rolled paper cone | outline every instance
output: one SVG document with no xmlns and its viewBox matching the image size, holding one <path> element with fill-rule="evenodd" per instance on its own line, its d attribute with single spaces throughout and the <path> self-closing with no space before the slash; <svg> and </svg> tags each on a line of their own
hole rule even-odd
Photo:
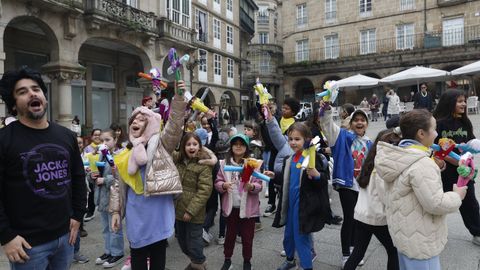
<svg viewBox="0 0 480 270">
<path fill-rule="evenodd" d="M 209 111 L 209 109 L 200 99 L 196 98 L 195 97 L 190 107 L 193 109 L 191 110 L 197 110 L 201 112 L 205 113 Z"/>
<path fill-rule="evenodd" d="M 139 72 L 138 75 L 140 77 L 151 81 L 152 80 L 153 80 L 152 76 L 148 74 L 141 72 Z"/>
<path fill-rule="evenodd" d="M 261 180 L 266 182 L 270 182 L 270 177 L 267 176 L 263 174 L 256 171 L 254 171 L 252 175 L 253 176 Z"/>
<path fill-rule="evenodd" d="M 315 145 L 311 145 L 308 150 L 309 154 L 309 159 L 308 168 L 312 169 L 315 168 L 315 164 L 316 160 L 315 161 L 316 156 L 316 152 Z"/>
<path fill-rule="evenodd" d="M 245 166 L 241 176 L 242 182 L 245 183 L 249 182 L 250 178 L 252 175 L 254 171 L 254 168 L 250 166 Z"/>
<path fill-rule="evenodd" d="M 224 171 L 235 172 L 241 172 L 243 171 L 243 167 L 238 166 L 226 165 L 224 167 Z"/>
</svg>

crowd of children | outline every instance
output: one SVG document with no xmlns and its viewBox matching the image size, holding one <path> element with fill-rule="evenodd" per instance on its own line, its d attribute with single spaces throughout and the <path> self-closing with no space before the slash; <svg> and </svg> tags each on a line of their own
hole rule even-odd
<svg viewBox="0 0 480 270">
<path fill-rule="evenodd" d="M 212 242 L 214 238 L 210 232 L 220 207 L 218 244 L 224 245 L 224 262 L 221 270 L 232 270 L 232 257 L 238 235 L 241 240 L 244 270 L 252 269 L 254 233 L 261 229 L 260 196 L 268 195 L 268 205 L 262 216 L 275 215 L 272 226 L 278 228 L 284 227 L 283 253 L 286 259 L 277 270 L 296 269 L 297 264 L 304 270 L 312 269 L 316 254 L 313 243 L 313 234 L 323 229 L 326 224 L 339 224 L 339 218 L 333 214 L 330 205 L 329 182 L 338 193 L 343 213 L 343 221 L 340 232 L 343 269 L 354 269 L 361 265 L 372 235 L 376 236 L 384 247 L 388 256 L 387 269 L 440 269 L 439 255 L 445 247 L 447 236 L 445 216 L 460 209 L 465 225 L 473 237 L 473 242 L 480 246 L 480 212 L 472 181 L 465 187 L 456 187 L 458 161 L 451 158 L 440 159 L 433 157 L 430 146 L 440 138 L 451 138 L 457 143 L 464 143 L 475 138 L 472 125 L 466 114 L 465 94 L 458 90 L 448 90 L 442 96 L 434 113 L 422 110 L 414 110 L 402 116 L 397 126 L 378 133 L 374 144 L 366 135 L 370 118 L 365 112 L 346 103 L 342 108 L 342 122 L 340 126 L 333 120 L 329 104 L 322 101 L 315 105 L 312 118 L 305 122 L 297 122 L 295 116 L 300 108 L 299 102 L 291 98 L 286 98 L 279 116 L 274 101 L 267 105 L 259 105 L 256 119 L 244 123 L 244 133 L 239 133 L 233 128 L 224 127 L 219 130 L 215 116 L 211 113 L 201 114 L 196 120 L 184 115 L 188 105 L 178 93 L 170 103 L 168 122 L 152 109 L 143 106 L 134 110 L 128 124 L 128 141 L 123 140 L 121 128 L 115 125 L 109 130 L 93 129 L 90 144 L 82 150 L 90 188 L 89 209 L 96 208 L 102 219 L 104 251 L 94 262 L 108 269 L 124 260 L 123 230 L 128 240 L 131 253 L 122 269 L 145 270 L 165 269 L 167 241 L 174 233 L 182 251 L 188 258 L 186 269 L 207 269 L 207 258 L 203 251 L 204 245 Z M 271 179 L 265 184 L 257 173 L 245 178 L 247 169 L 245 165 L 251 158 L 264 163 L 254 170 Z M 75 261 L 81 263 L 89 261 L 79 253 L 79 246 L 75 251 Z M 94 212 L 90 210 L 84 221 L 94 218 Z"/>
</svg>

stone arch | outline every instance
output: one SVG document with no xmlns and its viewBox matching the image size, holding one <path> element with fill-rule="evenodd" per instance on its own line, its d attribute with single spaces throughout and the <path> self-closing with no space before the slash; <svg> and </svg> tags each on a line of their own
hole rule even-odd
<svg viewBox="0 0 480 270">
<path fill-rule="evenodd" d="M 152 66 L 151 60 L 147 54 L 144 50 L 129 42 L 124 40 L 117 39 L 99 36 L 90 36 L 82 42 L 79 48 L 78 54 L 80 54 L 85 45 L 90 46 L 97 47 L 109 50 L 122 52 L 133 55 L 139 57 L 142 63 L 143 67 L 142 67 L 144 72 L 148 72 L 148 71 Z"/>
<path fill-rule="evenodd" d="M 229 106 L 233 106 L 237 105 L 236 99 L 233 93 L 232 92 L 227 90 L 226 92 L 225 90 L 221 96 L 220 101 L 220 107 Z"/>
<path fill-rule="evenodd" d="M 207 107 L 212 108 L 213 105 L 216 104 L 215 97 L 211 90 L 210 90 L 207 95 L 203 102 Z M 199 89 L 195 95 L 197 97 L 201 97 L 205 91 L 208 87 L 203 87 Z"/>
<path fill-rule="evenodd" d="M 311 80 L 307 78 L 300 78 L 294 85 L 294 97 L 300 101 L 310 101 L 310 102 L 314 101 L 315 97 L 315 91 L 314 86 Z"/>
<path fill-rule="evenodd" d="M 3 32 L 4 50 L 6 54 L 5 66 L 5 70 L 17 68 L 23 65 L 27 65 L 35 69 L 40 70 L 41 65 L 51 62 L 59 61 L 59 42 L 55 33 L 51 27 L 45 22 L 37 17 L 29 16 L 18 16 L 9 21 Z M 22 60 L 17 53 L 17 49 L 23 53 L 30 53 L 33 55 L 37 55 L 39 57 L 26 57 Z M 43 59 L 39 59 L 41 55 L 46 55 L 46 63 Z M 25 40 L 32 40 L 33 38 L 36 42 L 25 42 Z"/>
</svg>

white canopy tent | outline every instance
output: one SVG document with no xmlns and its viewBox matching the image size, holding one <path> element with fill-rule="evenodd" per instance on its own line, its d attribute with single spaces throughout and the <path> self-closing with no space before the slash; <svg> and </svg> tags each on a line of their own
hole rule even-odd
<svg viewBox="0 0 480 270">
<path fill-rule="evenodd" d="M 451 70 L 451 75 L 454 76 L 469 75 L 480 74 L 480 61 L 479 61 L 472 63 L 456 69 L 452 71 Z"/>
<path fill-rule="evenodd" d="M 374 78 L 359 74 L 358 74 L 343 79 L 336 82 L 336 83 L 340 89 L 345 89 L 345 90 L 349 89 L 370 88 L 374 87 L 378 85 L 379 79 Z"/>
<path fill-rule="evenodd" d="M 474 80 L 473 81 L 473 76 L 477 74 L 480 74 L 480 61 L 476 61 L 476 62 L 469 64 L 451 71 L 451 75 L 457 77 L 464 76 L 469 78 L 470 82 L 470 83 L 473 87 L 473 90 L 474 92 L 476 96 L 477 92 Z"/>
<path fill-rule="evenodd" d="M 449 72 L 442 70 L 417 66 L 414 67 L 397 73 L 396 73 L 379 80 L 379 84 L 388 85 L 400 86 L 417 85 L 417 89 L 419 90 L 419 84 L 422 82 L 430 82 L 443 81 L 447 80 L 450 76 Z"/>
</svg>

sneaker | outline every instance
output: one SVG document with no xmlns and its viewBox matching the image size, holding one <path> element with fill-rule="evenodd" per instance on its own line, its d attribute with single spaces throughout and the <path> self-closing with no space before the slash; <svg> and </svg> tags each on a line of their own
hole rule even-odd
<svg viewBox="0 0 480 270">
<path fill-rule="evenodd" d="M 80 237 L 84 237 L 88 236 L 88 232 L 86 230 L 82 229 L 80 232 Z"/>
<path fill-rule="evenodd" d="M 84 222 L 87 222 L 92 220 L 93 218 L 94 220 L 95 214 L 96 213 L 87 213 L 84 218 Z"/>
<path fill-rule="evenodd" d="M 237 234 L 236 241 L 237 243 L 241 244 L 242 243 L 242 239 L 240 235 L 239 237 Z"/>
<path fill-rule="evenodd" d="M 257 232 L 263 230 L 263 227 L 261 222 L 257 223 L 255 223 L 255 232 Z"/>
<path fill-rule="evenodd" d="M 243 265 L 243 270 L 251 270 L 253 269 L 251 263 L 252 262 L 244 262 Z"/>
<path fill-rule="evenodd" d="M 207 245 L 210 244 L 211 240 L 214 237 L 204 229 L 203 230 L 202 237 L 204 241 Z"/>
<path fill-rule="evenodd" d="M 120 269 L 123 270 L 131 270 L 131 255 L 130 257 L 129 255 L 125 261 L 124 266 Z"/>
<path fill-rule="evenodd" d="M 472 240 L 472 241 L 475 245 L 479 245 L 480 247 L 480 236 L 474 236 Z"/>
<path fill-rule="evenodd" d="M 218 236 L 217 243 L 219 245 L 224 245 L 225 241 L 225 237 L 221 236 L 219 238 Z"/>
<path fill-rule="evenodd" d="M 293 261 L 289 261 L 287 260 L 278 268 L 276 269 L 278 270 L 282 270 L 297 269 L 295 258 Z"/>
<path fill-rule="evenodd" d="M 231 260 L 229 259 L 225 259 L 225 260 L 221 268 L 221 270 L 229 270 L 233 269 Z"/>
<path fill-rule="evenodd" d="M 281 258 L 282 257 L 286 257 L 286 253 L 285 250 L 282 250 L 280 253 Z"/>
<path fill-rule="evenodd" d="M 111 256 L 110 254 L 104 254 L 102 255 L 95 260 L 95 263 L 96 265 L 100 265 L 107 261 Z"/>
<path fill-rule="evenodd" d="M 276 211 L 276 206 L 274 205 L 268 205 L 263 215 L 264 217 L 268 217 L 275 213 Z"/>
<path fill-rule="evenodd" d="M 266 198 L 270 197 L 269 196 L 268 188 L 265 193 L 264 197 Z"/>
<path fill-rule="evenodd" d="M 363 259 L 362 257 L 362 259 L 358 264 L 358 266 L 363 266 L 365 263 Z M 354 247 L 350 247 L 350 253 L 352 253 L 354 249 Z"/>
<path fill-rule="evenodd" d="M 79 252 L 78 252 L 74 254 L 74 256 L 73 260 L 75 263 L 84 264 L 88 262 L 89 260 L 88 258 Z"/>
<path fill-rule="evenodd" d="M 349 258 L 349 256 L 343 256 L 342 259 L 342 269 L 343 269 L 345 265 Z"/>
<path fill-rule="evenodd" d="M 111 268 L 119 264 L 123 258 L 124 256 L 125 255 L 122 255 L 118 256 L 111 256 L 107 261 L 102 264 L 103 268 Z"/>
</svg>

